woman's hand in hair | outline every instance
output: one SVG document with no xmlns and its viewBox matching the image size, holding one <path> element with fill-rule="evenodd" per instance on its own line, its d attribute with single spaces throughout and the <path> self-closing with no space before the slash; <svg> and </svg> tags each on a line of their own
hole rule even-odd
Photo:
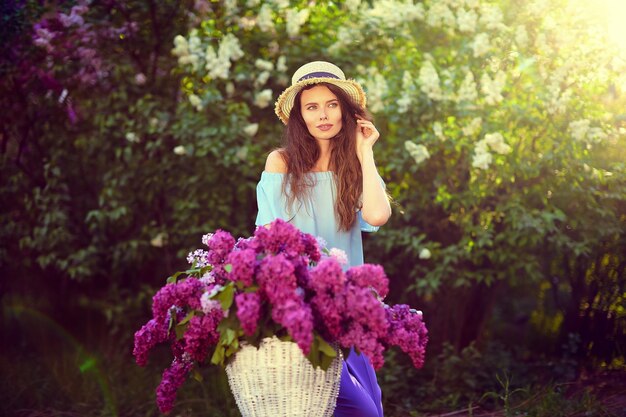
<svg viewBox="0 0 626 417">
<path fill-rule="evenodd" d="M 362 168 L 363 184 L 362 203 L 361 212 L 363 220 L 373 226 L 381 226 L 385 224 L 391 215 L 391 210 L 388 197 L 376 167 L 373 152 L 373 145 L 379 139 L 380 134 L 372 122 L 356 115 L 357 119 L 356 146 L 358 158 Z"/>
<path fill-rule="evenodd" d="M 373 147 L 373 146 L 380 136 L 380 134 L 372 122 L 356 115 L 357 128 L 356 131 L 356 150 L 359 161 L 363 161 L 363 156 L 365 152 L 371 152 Z"/>
</svg>

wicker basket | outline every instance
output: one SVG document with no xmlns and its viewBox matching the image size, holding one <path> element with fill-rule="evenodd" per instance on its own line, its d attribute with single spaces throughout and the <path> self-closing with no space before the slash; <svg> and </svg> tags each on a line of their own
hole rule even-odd
<svg viewBox="0 0 626 417">
<path fill-rule="evenodd" d="M 315 416 L 331 417 L 335 408 L 339 390 L 342 367 L 341 352 L 326 371 L 313 367 L 295 343 L 282 341 L 275 337 L 263 339 L 258 350 L 253 346 L 244 346 L 226 367 L 229 384 L 239 409 L 243 417 L 311 417 Z"/>
</svg>

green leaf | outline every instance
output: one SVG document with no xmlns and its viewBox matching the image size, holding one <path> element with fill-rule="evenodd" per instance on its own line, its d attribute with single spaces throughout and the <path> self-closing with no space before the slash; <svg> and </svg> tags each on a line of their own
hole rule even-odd
<svg viewBox="0 0 626 417">
<path fill-rule="evenodd" d="M 187 324 L 191 319 L 191 318 L 195 316 L 196 311 L 194 310 L 192 310 L 185 316 L 186 317 L 177 324 L 180 325 L 178 326 Z"/>
<path fill-rule="evenodd" d="M 235 330 L 228 328 L 225 333 L 226 333 L 225 342 L 226 345 L 231 345 L 235 339 L 237 335 Z"/>
<path fill-rule="evenodd" d="M 224 287 L 215 297 L 216 299 L 220 301 L 223 310 L 228 310 L 231 306 L 233 302 L 235 292 L 234 283 L 231 282 Z"/>
<path fill-rule="evenodd" d="M 224 363 L 225 348 L 220 344 L 219 343 L 216 347 L 214 352 L 211 358 L 211 363 L 215 365 L 223 365 Z"/>
<path fill-rule="evenodd" d="M 179 276 L 186 273 L 186 271 L 179 271 L 167 278 L 166 283 L 170 284 L 171 283 L 176 283 Z"/>
<path fill-rule="evenodd" d="M 175 324 L 174 319 L 174 315 L 170 315 L 170 317 L 168 325 L 168 334 L 169 336 L 170 332 L 174 326 Z"/>
<path fill-rule="evenodd" d="M 231 264 L 227 264 L 224 266 L 224 270 L 230 273 L 232 270 L 232 266 Z"/>
<path fill-rule="evenodd" d="M 192 372 L 192 376 L 196 381 L 201 382 L 203 381 L 203 377 L 199 370 L 196 368 L 194 368 Z"/>
<path fill-rule="evenodd" d="M 186 331 L 189 326 L 189 324 L 188 322 L 184 323 L 181 322 L 175 326 L 175 331 L 177 340 L 179 340 L 183 338 Z"/>
<path fill-rule="evenodd" d="M 331 357 L 325 354 L 322 354 L 320 358 L 320 368 L 325 371 L 330 367 L 335 357 Z"/>
<path fill-rule="evenodd" d="M 317 339 L 319 344 L 319 350 L 327 356 L 331 358 L 331 359 L 337 356 L 337 351 L 320 336 L 316 335 L 315 339 Z"/>
<path fill-rule="evenodd" d="M 319 367 L 321 364 L 320 359 L 319 348 L 319 344 L 316 338 L 314 338 L 311 348 L 308 355 L 307 354 L 307 358 L 314 368 Z"/>
<path fill-rule="evenodd" d="M 231 345 L 226 349 L 225 356 L 226 358 L 230 357 L 234 354 L 239 350 L 239 348 L 234 346 L 235 345 Z"/>
</svg>

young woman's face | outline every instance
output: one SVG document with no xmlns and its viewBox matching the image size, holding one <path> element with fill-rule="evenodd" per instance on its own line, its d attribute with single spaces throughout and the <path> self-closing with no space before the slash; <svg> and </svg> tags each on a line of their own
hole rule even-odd
<svg viewBox="0 0 626 417">
<path fill-rule="evenodd" d="M 329 88 L 323 85 L 318 85 L 310 89 L 302 91 L 300 103 L 300 110 L 309 132 L 313 137 L 319 140 L 327 140 L 332 138 L 338 134 L 342 127 L 342 113 L 339 101 Z"/>
</svg>

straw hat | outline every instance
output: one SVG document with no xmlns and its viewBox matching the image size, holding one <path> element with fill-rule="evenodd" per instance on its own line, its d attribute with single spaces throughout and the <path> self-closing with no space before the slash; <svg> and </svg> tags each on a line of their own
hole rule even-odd
<svg viewBox="0 0 626 417">
<path fill-rule="evenodd" d="M 323 61 L 314 61 L 301 66 L 294 74 L 292 78 L 292 85 L 281 94 L 276 102 L 275 108 L 275 112 L 282 122 L 286 125 L 289 118 L 289 115 L 293 107 L 295 98 L 298 92 L 305 86 L 323 82 L 333 84 L 339 87 L 351 97 L 354 102 L 362 107 L 366 106 L 366 96 L 362 87 L 354 80 L 347 80 L 342 70 L 332 63 Z"/>
</svg>

